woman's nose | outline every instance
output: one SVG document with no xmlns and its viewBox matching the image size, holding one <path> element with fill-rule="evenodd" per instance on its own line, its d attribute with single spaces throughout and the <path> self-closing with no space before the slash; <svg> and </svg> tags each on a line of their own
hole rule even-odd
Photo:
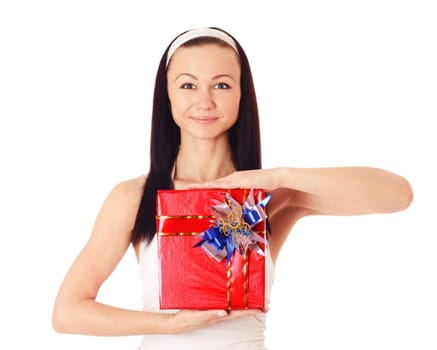
<svg viewBox="0 0 437 350">
<path fill-rule="evenodd" d="M 204 109 L 214 109 L 215 107 L 214 97 L 212 93 L 209 89 L 198 89 L 198 100 L 197 102 L 199 107 L 200 107 Z"/>
</svg>

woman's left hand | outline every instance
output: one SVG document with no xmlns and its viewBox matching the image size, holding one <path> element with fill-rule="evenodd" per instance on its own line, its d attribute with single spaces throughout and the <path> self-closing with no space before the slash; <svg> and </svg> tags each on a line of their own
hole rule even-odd
<svg viewBox="0 0 437 350">
<path fill-rule="evenodd" d="M 188 188 L 260 188 L 269 191 L 279 187 L 279 183 L 278 176 L 280 169 L 276 168 L 277 169 L 264 169 L 237 171 L 224 177 L 211 181 L 188 184 Z"/>
</svg>

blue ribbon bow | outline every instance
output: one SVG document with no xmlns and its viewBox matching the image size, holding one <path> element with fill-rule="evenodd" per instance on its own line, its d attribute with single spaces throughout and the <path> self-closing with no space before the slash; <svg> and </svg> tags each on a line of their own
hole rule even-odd
<svg viewBox="0 0 437 350">
<path fill-rule="evenodd" d="M 212 257 L 221 262 L 226 256 L 228 264 L 235 250 L 244 256 L 250 248 L 259 254 L 264 255 L 263 251 L 257 243 L 260 242 L 267 244 L 265 239 L 252 230 L 255 225 L 267 219 L 267 215 L 265 209 L 271 197 L 271 193 L 258 203 L 255 203 L 253 189 L 251 189 L 245 202 L 241 205 L 233 198 L 228 194 L 225 195 L 225 202 L 216 201 L 216 205 L 211 207 L 215 214 L 216 219 L 211 222 L 216 226 L 211 227 L 202 233 L 202 240 L 193 246 L 196 247 L 201 247 Z"/>
</svg>

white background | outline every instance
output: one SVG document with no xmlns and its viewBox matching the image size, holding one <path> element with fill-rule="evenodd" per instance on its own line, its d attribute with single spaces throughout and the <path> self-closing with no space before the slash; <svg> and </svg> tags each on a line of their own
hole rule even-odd
<svg viewBox="0 0 437 350">
<path fill-rule="evenodd" d="M 264 166 L 314 167 L 348 165 L 378 166 L 401 174 L 411 181 L 416 197 L 410 209 L 396 214 L 355 217 L 322 217 L 302 219 L 289 237 L 278 262 L 266 334 L 270 349 L 312 350 L 317 349 L 437 349 L 437 273 L 435 135 L 437 111 L 437 13 L 430 1 L 272 1 L 256 3 L 252 1 L 12 1 L 0 2 L 0 148 L 1 159 L 0 204 L 0 316 L 2 324 L 0 349 L 135 349 L 140 337 L 93 337 L 56 334 L 51 327 L 51 314 L 54 297 L 67 269 L 88 238 L 98 209 L 111 188 L 119 181 L 145 173 L 148 167 L 149 130 L 153 84 L 159 59 L 171 39 L 184 30 L 201 26 L 220 26 L 235 36 L 245 49 L 252 67 L 261 115 Z M 141 308 L 141 290 L 134 254 L 130 249 L 118 268 L 101 290 L 100 300 L 123 307 Z"/>
</svg>

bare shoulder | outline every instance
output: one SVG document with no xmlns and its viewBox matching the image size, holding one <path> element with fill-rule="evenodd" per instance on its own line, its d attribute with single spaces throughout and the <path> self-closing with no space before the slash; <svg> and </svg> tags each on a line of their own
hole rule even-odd
<svg viewBox="0 0 437 350">
<path fill-rule="evenodd" d="M 137 177 L 125 180 L 118 183 L 114 186 L 113 191 L 120 195 L 130 196 L 137 197 L 141 195 L 143 191 L 147 175 L 142 175 Z"/>
<path fill-rule="evenodd" d="M 110 192 L 106 200 L 107 206 L 125 213 L 135 212 L 138 208 L 142 195 L 146 178 L 146 175 L 142 175 L 140 176 L 122 181 L 116 184 L 115 185 Z"/>
</svg>

